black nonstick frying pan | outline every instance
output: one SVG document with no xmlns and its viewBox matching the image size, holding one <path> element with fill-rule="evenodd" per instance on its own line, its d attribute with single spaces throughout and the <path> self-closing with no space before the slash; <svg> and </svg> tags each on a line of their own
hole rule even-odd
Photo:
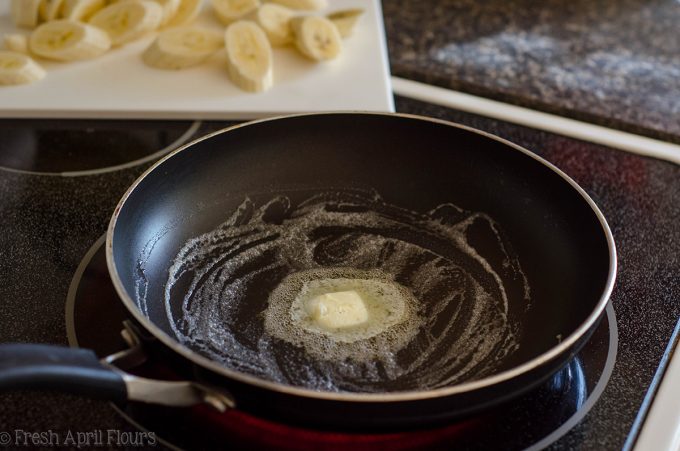
<svg viewBox="0 0 680 451">
<path fill-rule="evenodd" d="M 0 345 L 0 388 L 55 388 L 119 401 L 132 400 L 180 406 L 206 401 L 219 409 L 234 407 L 276 420 L 334 427 L 386 427 L 423 424 L 463 416 L 518 396 L 553 375 L 571 359 L 589 337 L 602 316 L 616 277 L 616 257 L 613 239 L 605 219 L 588 195 L 560 170 L 530 152 L 500 138 L 470 128 L 438 120 L 400 114 L 332 113 L 291 116 L 253 122 L 214 133 L 172 153 L 143 174 L 126 193 L 111 218 L 106 245 L 109 272 L 120 297 L 134 320 L 126 335 L 133 349 L 100 362 L 90 351 L 37 345 Z M 316 330 L 301 309 L 293 320 L 297 291 L 323 276 L 349 289 L 378 279 L 399 288 L 407 301 L 383 311 L 385 323 Z M 131 367 L 142 352 L 154 352 L 192 379 L 188 382 L 161 382 L 133 376 L 116 367 Z"/>
</svg>

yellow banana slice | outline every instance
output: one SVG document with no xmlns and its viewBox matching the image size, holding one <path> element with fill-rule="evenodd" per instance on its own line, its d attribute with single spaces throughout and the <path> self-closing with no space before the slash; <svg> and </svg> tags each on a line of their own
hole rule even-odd
<svg viewBox="0 0 680 451">
<path fill-rule="evenodd" d="M 272 53 L 271 46 L 264 31 L 254 22 L 242 20 L 233 23 L 227 27 L 225 34 L 228 70 L 231 80 L 244 91 L 259 92 L 269 89 L 273 83 Z"/>
<path fill-rule="evenodd" d="M 267 1 L 279 4 L 295 10 L 318 10 L 326 8 L 328 4 L 327 0 L 267 0 Z"/>
<path fill-rule="evenodd" d="M 282 46 L 291 43 L 293 39 L 292 29 L 291 31 L 290 21 L 294 14 L 292 10 L 286 7 L 273 3 L 267 3 L 258 8 L 253 15 L 254 19 L 265 32 L 270 42 L 274 46 Z"/>
<path fill-rule="evenodd" d="M 180 0 L 153 0 L 161 6 L 163 13 L 160 26 L 164 26 L 174 17 L 178 10 L 180 5 Z"/>
<path fill-rule="evenodd" d="M 334 24 L 329 20 L 320 16 L 309 16 L 291 19 L 291 24 L 295 37 L 295 42 L 296 46 L 301 53 L 311 59 L 318 61 L 324 61 L 336 58 L 342 52 L 342 41 L 338 30 Z"/>
<path fill-rule="evenodd" d="M 62 14 L 63 18 L 71 20 L 81 21 L 85 22 L 97 12 L 103 8 L 106 4 L 105 0 L 65 0 L 63 7 Z"/>
<path fill-rule="evenodd" d="M 11 7 L 11 14 L 14 24 L 21 27 L 32 28 L 36 27 L 39 22 L 39 11 L 41 0 L 12 0 Z"/>
<path fill-rule="evenodd" d="M 7 51 L 0 51 L 0 85 L 14 85 L 31 83 L 44 78 L 46 74 L 43 68 L 28 56 L 22 53 Z"/>
<path fill-rule="evenodd" d="M 257 9 L 260 5 L 260 0 L 211 0 L 212 6 L 218 18 L 225 24 L 229 24 L 244 17 Z"/>
<path fill-rule="evenodd" d="M 365 11 L 359 7 L 354 9 L 342 10 L 328 14 L 327 17 L 337 28 L 341 37 L 345 38 L 351 35 L 358 20 Z"/>
<path fill-rule="evenodd" d="M 68 20 L 57 20 L 42 24 L 33 31 L 29 39 L 29 50 L 38 56 L 61 61 L 71 61 L 94 58 L 106 52 L 111 46 L 110 38 L 105 32 L 93 26 L 76 21 Z"/>
<path fill-rule="evenodd" d="M 165 26 L 174 27 L 186 25 L 194 21 L 201 11 L 203 0 L 181 0 L 179 7 L 175 15 L 168 22 Z"/>
<path fill-rule="evenodd" d="M 40 16 L 43 21 L 50 21 L 58 19 L 61 15 L 63 6 L 64 4 L 64 0 L 42 0 L 39 10 L 40 12 Z"/>
<path fill-rule="evenodd" d="M 156 2 L 162 8 L 163 14 L 160 26 L 166 26 L 175 16 L 179 10 L 181 4 L 181 0 L 147 0 Z M 117 3 L 130 0 L 113 0 L 109 0 L 109 4 Z M 132 1 L 144 1 L 142 0 L 131 0 Z"/>
<path fill-rule="evenodd" d="M 3 35 L 3 45 L 6 50 L 25 54 L 28 53 L 28 39 L 25 35 L 17 33 L 10 34 Z"/>
<path fill-rule="evenodd" d="M 143 1 L 127 0 L 111 4 L 97 13 L 90 19 L 90 24 L 102 29 L 109 35 L 113 46 L 121 45 L 134 40 L 151 31 L 157 29 L 160 25 L 163 15 L 163 9 L 159 4 L 153 1 Z"/>
<path fill-rule="evenodd" d="M 175 28 L 163 31 L 142 55 L 143 61 L 150 66 L 162 69 L 181 69 L 199 64 L 215 52 L 224 46 L 224 34 L 213 30 L 196 27 L 186 28 Z"/>
</svg>

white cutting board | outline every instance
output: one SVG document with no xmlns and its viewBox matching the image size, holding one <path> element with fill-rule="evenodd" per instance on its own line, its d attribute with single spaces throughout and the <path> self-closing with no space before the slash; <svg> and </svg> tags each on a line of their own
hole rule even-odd
<svg viewBox="0 0 680 451">
<path fill-rule="evenodd" d="M 111 51 L 97 59 L 70 63 L 56 63 L 41 59 L 37 60 L 47 71 L 47 78 L 29 85 L 0 87 L 0 118 L 92 118 L 177 119 L 245 119 L 300 112 L 344 110 L 394 111 L 385 38 L 380 0 L 329 0 L 329 7 L 323 13 L 340 9 L 361 7 L 366 10 L 357 25 L 354 34 L 343 41 L 344 49 L 339 58 L 325 63 L 314 63 L 304 58 L 292 47 L 274 49 L 274 86 L 267 92 L 254 94 L 241 91 L 228 79 L 224 51 L 220 51 L 204 65 L 179 71 L 165 71 L 148 67 L 141 61 L 141 54 L 153 40 L 153 35 Z M 19 31 L 28 34 L 28 30 L 16 29 L 9 16 L 9 0 L 0 0 L 0 34 Z M 223 26 L 214 17 L 206 0 L 206 7 L 196 24 L 223 30 Z"/>
</svg>

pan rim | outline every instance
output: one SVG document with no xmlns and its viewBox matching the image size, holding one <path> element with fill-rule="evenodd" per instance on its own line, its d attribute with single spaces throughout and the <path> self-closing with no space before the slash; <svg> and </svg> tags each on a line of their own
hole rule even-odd
<svg viewBox="0 0 680 451">
<path fill-rule="evenodd" d="M 108 269 L 114 286 L 122 302 L 133 317 L 166 346 L 188 360 L 210 371 L 242 383 L 285 394 L 323 400 L 362 403 L 392 403 L 444 397 L 472 392 L 499 384 L 516 378 L 551 361 L 567 351 L 586 335 L 602 316 L 609 301 L 615 283 L 617 271 L 617 254 L 613 235 L 604 215 L 590 196 L 569 176 L 553 164 L 525 148 L 499 136 L 468 126 L 441 119 L 405 113 L 372 112 L 366 111 L 329 111 L 275 116 L 242 123 L 207 134 L 180 147 L 162 158 L 141 174 L 126 191 L 118 203 L 110 220 L 106 235 L 106 257 Z M 606 284 L 598 301 L 589 316 L 568 336 L 559 343 L 543 353 L 515 367 L 481 379 L 436 389 L 378 393 L 324 392 L 270 381 L 230 369 L 188 348 L 163 331 L 142 313 L 123 285 L 116 268 L 113 253 L 113 241 L 117 219 L 128 198 L 145 178 L 165 162 L 184 150 L 213 137 L 243 127 L 279 120 L 310 116 L 321 116 L 326 115 L 356 115 L 398 117 L 415 120 L 427 121 L 468 131 L 503 144 L 539 162 L 554 172 L 570 185 L 587 203 L 597 218 L 607 241 L 609 257 L 609 267 Z"/>
</svg>

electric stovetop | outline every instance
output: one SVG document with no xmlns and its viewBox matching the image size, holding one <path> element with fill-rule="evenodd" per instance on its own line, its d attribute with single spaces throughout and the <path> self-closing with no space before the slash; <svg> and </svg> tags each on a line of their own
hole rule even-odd
<svg viewBox="0 0 680 451">
<path fill-rule="evenodd" d="M 404 98 L 396 98 L 397 110 L 460 122 L 504 137 L 540 154 L 570 175 L 591 195 L 607 217 L 617 243 L 619 270 L 616 286 L 605 317 L 583 350 L 553 378 L 517 400 L 464 420 L 422 430 L 354 433 L 316 430 L 275 423 L 234 411 L 220 415 L 203 406 L 187 409 L 158 408 L 141 405 L 119 406 L 62 394 L 30 391 L 0 394 L 0 444 L 14 446 L 62 444 L 82 432 L 83 445 L 187 449 L 263 447 L 285 449 L 587 449 L 620 449 L 634 443 L 666 361 L 675 344 L 675 331 L 680 313 L 680 260 L 676 254 L 680 236 L 680 168 L 673 164 Z M 123 192 L 151 163 L 178 146 L 204 134 L 234 124 L 225 122 L 97 121 L 6 120 L 0 122 L 0 334 L 0 342 L 38 342 L 91 347 L 102 357 L 123 347 L 119 333 L 126 317 L 108 278 L 102 244 L 110 215 Z M 161 362 L 151 362 L 141 371 L 161 378 L 166 373 Z"/>
</svg>

